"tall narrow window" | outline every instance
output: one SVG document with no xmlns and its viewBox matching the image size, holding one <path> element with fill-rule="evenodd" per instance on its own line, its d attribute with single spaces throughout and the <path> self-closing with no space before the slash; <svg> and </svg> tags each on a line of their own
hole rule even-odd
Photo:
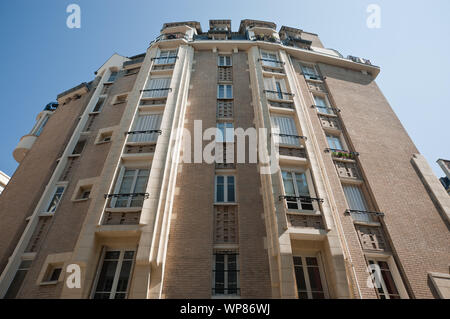
<svg viewBox="0 0 450 319">
<path fill-rule="evenodd" d="M 136 122 L 133 132 L 130 137 L 129 142 L 155 142 L 158 137 L 158 132 L 148 132 L 151 131 L 160 130 L 161 118 L 162 120 L 162 114 L 152 114 L 150 115 L 139 115 Z"/>
<path fill-rule="evenodd" d="M 97 102 L 93 110 L 93 112 L 100 112 L 103 106 L 105 101 L 105 97 L 100 97 Z"/>
<path fill-rule="evenodd" d="M 323 279 L 321 273 L 321 267 L 317 257 L 293 256 L 294 263 L 294 267 L 297 287 L 298 295 L 299 299 L 325 299 L 325 292 Z"/>
<path fill-rule="evenodd" d="M 215 178 L 215 197 L 216 197 L 215 201 L 218 203 L 235 202 L 235 178 L 234 176 L 222 175 L 217 175 Z"/>
<path fill-rule="evenodd" d="M 272 126 L 274 134 L 278 134 L 279 138 L 279 143 L 282 144 L 289 145 L 300 146 L 297 129 L 293 118 L 288 116 L 271 116 Z"/>
<path fill-rule="evenodd" d="M 345 194 L 348 205 L 350 210 L 354 210 L 360 213 L 352 213 L 352 217 L 356 220 L 364 222 L 370 222 L 371 218 L 369 214 L 365 213 L 368 209 L 364 196 L 360 187 L 351 185 L 343 185 L 344 194 Z"/>
<path fill-rule="evenodd" d="M 284 188 L 285 196 L 287 196 L 286 200 L 288 209 L 305 210 L 315 210 L 311 199 L 310 198 L 310 192 L 307 180 L 306 174 L 302 173 L 286 171 L 282 171 L 282 176 Z"/>
<path fill-rule="evenodd" d="M 18 269 L 4 297 L 6 299 L 12 299 L 16 298 L 19 291 L 21 287 L 27 273 L 31 266 L 32 260 L 22 260 L 20 264 Z"/>
<path fill-rule="evenodd" d="M 217 125 L 216 142 L 223 143 L 223 142 L 228 143 L 232 143 L 234 140 L 234 132 L 233 123 L 225 122 L 222 123 L 217 123 Z"/>
<path fill-rule="evenodd" d="M 134 259 L 135 252 L 131 250 L 113 250 L 109 251 L 106 251 L 103 258 L 102 263 L 98 276 L 95 289 L 93 295 L 93 299 L 126 299 L 127 297 L 129 285 Z"/>
<path fill-rule="evenodd" d="M 334 112 L 330 109 L 328 101 L 326 97 L 324 96 L 314 95 L 315 105 L 319 112 L 329 114 L 334 114 Z"/>
<path fill-rule="evenodd" d="M 376 267 L 374 267 L 375 283 L 377 287 L 377 291 L 380 299 L 400 299 L 400 295 L 391 272 L 391 271 L 387 262 L 379 260 L 369 259 L 369 264 Z"/>
<path fill-rule="evenodd" d="M 111 202 L 111 207 L 142 207 L 150 171 L 149 169 L 130 169 L 122 168 L 119 178 L 116 184 L 116 191 L 115 193 L 119 195 L 113 198 Z"/>
<path fill-rule="evenodd" d="M 219 55 L 218 58 L 218 66 L 230 66 L 232 65 L 232 61 L 231 56 L 227 55 Z"/>
<path fill-rule="evenodd" d="M 338 136 L 332 135 L 327 134 L 326 136 L 328 143 L 328 144 L 331 149 L 340 150 L 344 150 L 343 146 L 342 145 L 340 138 Z"/>
<path fill-rule="evenodd" d="M 42 134 L 43 129 L 47 123 L 49 119 L 49 117 L 48 115 L 44 115 L 44 118 L 39 122 L 38 123 L 36 127 L 31 131 L 31 135 L 32 134 L 36 136 L 40 136 L 41 132 Z"/>
<path fill-rule="evenodd" d="M 80 155 L 85 147 L 86 141 L 85 139 L 82 139 L 78 141 L 73 150 L 72 155 Z"/>
<path fill-rule="evenodd" d="M 173 64 L 176 62 L 177 54 L 177 50 L 161 50 L 157 59 L 155 59 L 155 63 L 159 65 L 160 64 Z"/>
<path fill-rule="evenodd" d="M 213 280 L 213 295 L 239 295 L 239 288 L 238 277 L 239 271 L 238 258 L 238 254 L 235 252 L 222 252 L 220 251 L 215 253 L 214 257 Z"/>
<path fill-rule="evenodd" d="M 170 77 L 167 77 L 163 78 L 155 78 L 148 80 L 148 81 L 145 88 L 143 93 L 143 97 L 148 98 L 154 98 L 167 97 L 170 90 L 170 85 L 171 79 Z"/>
<path fill-rule="evenodd" d="M 267 98 L 272 99 L 285 100 L 290 98 L 290 95 L 288 93 L 286 85 L 284 79 L 279 79 L 268 77 L 264 77 L 264 85 L 266 90 Z"/>
<path fill-rule="evenodd" d="M 232 99 L 233 97 L 233 90 L 232 85 L 226 84 L 222 84 L 217 86 L 217 98 L 220 99 Z"/>
<path fill-rule="evenodd" d="M 116 80 L 118 73 L 117 71 L 112 71 L 108 80 L 108 82 L 114 82 Z"/>
<path fill-rule="evenodd" d="M 300 64 L 301 66 L 302 72 L 305 78 L 308 79 L 319 80 L 320 78 L 316 69 L 315 66 L 306 64 Z"/>
<path fill-rule="evenodd" d="M 58 186 L 56 189 L 48 207 L 46 212 L 53 213 L 55 212 L 60 202 L 64 192 L 65 188 L 65 186 Z"/>
</svg>

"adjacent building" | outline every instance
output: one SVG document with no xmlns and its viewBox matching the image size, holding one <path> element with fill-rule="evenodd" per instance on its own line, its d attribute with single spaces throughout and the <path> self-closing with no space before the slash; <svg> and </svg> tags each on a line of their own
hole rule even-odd
<svg viewBox="0 0 450 319">
<path fill-rule="evenodd" d="M 145 53 L 128 58 L 114 53 L 95 73 L 95 78 L 58 95 L 38 116 L 35 127 L 21 139 L 13 154 L 20 164 L 0 200 L 0 296 L 4 298 L 314 298 L 398 299 L 403 298 L 448 298 L 450 254 L 449 203 L 437 204 L 427 185 L 427 165 L 374 81 L 381 70 L 366 59 L 352 56 L 344 57 L 337 50 L 325 48 L 316 34 L 283 25 L 278 31 L 274 22 L 242 20 L 237 32 L 232 30 L 230 20 L 211 20 L 207 32 L 195 21 L 167 23 Z"/>
<path fill-rule="evenodd" d="M 10 177 L 4 173 L 5 172 L 0 171 L 0 194 L 2 193 L 8 183 L 10 179 Z"/>
</svg>

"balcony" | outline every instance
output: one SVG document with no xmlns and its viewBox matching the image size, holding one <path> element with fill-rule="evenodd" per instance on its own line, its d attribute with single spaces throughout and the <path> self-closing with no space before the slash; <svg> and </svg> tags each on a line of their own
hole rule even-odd
<svg viewBox="0 0 450 319">
<path fill-rule="evenodd" d="M 311 50 L 311 47 L 312 41 L 302 39 L 299 37 L 288 36 L 282 41 L 283 45 L 290 46 L 306 50 Z"/>
<path fill-rule="evenodd" d="M 349 55 L 348 54 L 347 59 L 357 63 L 364 64 L 372 66 L 372 64 L 370 60 L 354 56 Z"/>
<path fill-rule="evenodd" d="M 354 152 L 345 150 L 335 149 L 330 148 L 326 148 L 325 151 L 327 153 L 331 153 L 331 156 L 335 158 L 344 159 L 354 160 L 359 154 L 358 152 Z"/>
<path fill-rule="evenodd" d="M 37 136 L 33 135 L 24 135 L 20 140 L 13 152 L 13 156 L 15 160 L 19 163 L 22 161 L 30 149 L 31 149 L 37 138 Z"/>
<path fill-rule="evenodd" d="M 306 80 L 312 80 L 319 81 L 323 81 L 323 77 L 315 73 L 311 73 L 303 72 L 302 73 Z"/>
<path fill-rule="evenodd" d="M 153 44 L 157 42 L 175 40 L 183 40 L 188 41 L 190 40 L 188 35 L 184 33 L 180 32 L 175 32 L 171 33 L 166 33 L 162 34 L 155 39 L 155 40 L 150 43 L 150 47 Z"/>
<path fill-rule="evenodd" d="M 251 40 L 256 41 L 262 41 L 267 42 L 280 44 L 281 42 L 280 40 L 273 35 L 264 34 L 260 33 L 261 34 L 255 34 Z"/>
<path fill-rule="evenodd" d="M 308 196 L 302 195 L 297 196 L 291 195 L 280 195 L 279 197 L 279 201 L 285 200 L 287 208 L 289 209 L 305 211 L 313 212 L 317 212 L 321 211 L 319 206 L 324 200 L 320 198 L 316 198 Z"/>
<path fill-rule="evenodd" d="M 275 73 L 280 74 L 284 74 L 284 69 L 283 67 L 285 63 L 281 61 L 273 59 L 261 58 L 257 60 L 262 63 L 262 65 L 263 71 Z"/>
<path fill-rule="evenodd" d="M 286 92 L 269 90 L 263 90 L 263 91 L 266 95 L 267 99 L 278 101 L 293 101 L 294 94 Z"/>
</svg>

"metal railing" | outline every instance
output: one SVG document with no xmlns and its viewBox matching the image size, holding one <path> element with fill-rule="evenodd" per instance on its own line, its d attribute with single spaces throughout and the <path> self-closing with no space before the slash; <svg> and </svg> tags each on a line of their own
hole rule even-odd
<svg viewBox="0 0 450 319">
<path fill-rule="evenodd" d="M 335 157 L 344 158 L 348 158 L 352 159 L 360 155 L 358 152 L 354 152 L 345 150 L 330 148 L 326 148 L 324 151 L 327 153 L 331 152 L 331 155 Z"/>
<path fill-rule="evenodd" d="M 169 56 L 163 57 L 165 56 L 155 57 L 151 58 L 152 61 L 155 61 L 156 59 L 156 64 L 160 65 L 165 64 L 174 64 L 178 58 L 178 56 L 176 55 L 174 56 Z M 167 60 L 167 63 L 162 63 L 165 61 L 163 60 Z M 159 62 L 162 61 L 164 61 L 163 62 Z"/>
<path fill-rule="evenodd" d="M 143 197 L 144 199 L 148 199 L 149 197 L 149 193 L 112 193 L 110 194 L 104 194 L 104 198 L 107 199 L 112 198 L 131 197 Z"/>
<path fill-rule="evenodd" d="M 307 137 L 305 136 L 301 136 L 288 134 L 280 133 L 273 133 L 271 134 L 276 135 L 282 137 L 291 137 L 298 138 L 303 140 L 307 140 Z"/>
<path fill-rule="evenodd" d="M 330 107 L 315 105 L 310 106 L 313 108 L 315 108 L 327 110 L 331 110 L 335 112 L 340 112 L 342 111 L 338 108 Z"/>
<path fill-rule="evenodd" d="M 322 203 L 325 201 L 321 198 L 314 198 L 314 197 L 299 195 L 301 196 L 284 195 L 280 195 L 279 197 L 279 201 L 283 200 L 284 199 L 287 201 L 295 201 L 300 200 L 301 203 L 310 203 L 313 201 L 317 201 L 318 203 Z"/>
<path fill-rule="evenodd" d="M 347 209 L 344 213 L 345 215 L 358 214 L 372 215 L 377 216 L 384 216 L 386 215 L 382 212 L 365 211 L 363 210 Z"/>
<path fill-rule="evenodd" d="M 143 96 L 144 97 L 152 98 L 154 97 L 156 98 L 167 97 L 168 93 L 172 91 L 172 88 L 161 88 L 157 89 L 144 89 L 139 92 L 144 93 Z"/>
<path fill-rule="evenodd" d="M 261 58 L 259 58 L 258 61 L 262 61 L 264 66 L 272 67 L 274 66 L 266 64 L 263 62 L 268 62 L 276 64 L 280 66 L 280 67 L 285 64 L 285 62 L 273 59 Z"/>
<path fill-rule="evenodd" d="M 267 96 L 267 98 L 281 100 L 292 100 L 295 94 L 286 92 L 269 90 L 263 90 L 264 94 L 265 92 Z"/>
<path fill-rule="evenodd" d="M 147 134 L 158 133 L 160 136 L 162 133 L 162 131 L 160 130 L 139 130 L 141 131 L 137 130 L 139 131 L 129 131 L 125 133 L 128 135 L 143 134 Z"/>
<path fill-rule="evenodd" d="M 323 79 L 320 75 L 312 73 L 308 73 L 302 72 L 302 74 L 303 74 L 305 78 L 315 80 L 323 80 Z"/>
</svg>

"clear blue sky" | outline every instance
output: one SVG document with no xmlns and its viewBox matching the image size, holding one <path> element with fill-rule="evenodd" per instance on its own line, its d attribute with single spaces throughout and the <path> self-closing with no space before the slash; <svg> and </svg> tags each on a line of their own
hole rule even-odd
<svg viewBox="0 0 450 319">
<path fill-rule="evenodd" d="M 0 56 L 2 63 L 0 82 L 1 93 L 0 108 L 0 169 L 11 176 L 18 165 L 11 155 L 21 136 L 27 134 L 34 124 L 36 116 L 48 102 L 56 100 L 56 95 L 82 82 L 93 79 L 95 71 L 115 52 L 127 56 L 145 52 L 150 41 L 156 37 L 164 22 L 195 20 L 201 22 L 203 29 L 208 29 L 208 19 L 231 19 L 233 30 L 237 30 L 240 20 L 245 18 L 265 20 L 319 34 L 325 47 L 337 49 L 345 56 L 349 54 L 368 58 L 382 69 L 377 82 L 403 124 L 420 151 L 424 154 L 438 176 L 444 175 L 435 163 L 438 158 L 450 158 L 449 131 L 450 107 L 450 0 L 408 1 L 344 0 L 289 0 L 263 1 L 235 0 L 219 1 L 205 0 L 199 1 L 89 0 L 47 0 L 33 1 L 0 1 Z M 366 8 L 371 2 L 381 6 L 381 29 L 369 29 L 366 25 Z M 81 7 L 81 29 L 69 29 L 66 25 L 66 7 L 73 2 Z"/>
</svg>

